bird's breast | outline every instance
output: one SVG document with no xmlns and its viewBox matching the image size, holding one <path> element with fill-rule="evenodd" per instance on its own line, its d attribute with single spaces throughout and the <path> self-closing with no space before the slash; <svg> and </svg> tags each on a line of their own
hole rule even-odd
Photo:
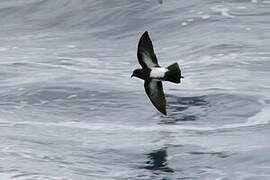
<svg viewBox="0 0 270 180">
<path fill-rule="evenodd" d="M 161 79 L 165 77 L 165 73 L 169 70 L 166 68 L 152 68 L 151 72 L 150 73 L 150 78 L 152 78 Z"/>
</svg>

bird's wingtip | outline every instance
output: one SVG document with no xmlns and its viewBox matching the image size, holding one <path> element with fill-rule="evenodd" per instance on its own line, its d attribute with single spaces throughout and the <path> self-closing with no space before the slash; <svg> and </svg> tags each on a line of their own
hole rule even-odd
<svg viewBox="0 0 270 180">
<path fill-rule="evenodd" d="M 160 111 L 163 115 L 167 116 L 167 114 L 166 109 L 161 111 Z"/>
<path fill-rule="evenodd" d="M 146 31 L 142 34 L 144 35 L 148 35 L 148 31 Z"/>
</svg>

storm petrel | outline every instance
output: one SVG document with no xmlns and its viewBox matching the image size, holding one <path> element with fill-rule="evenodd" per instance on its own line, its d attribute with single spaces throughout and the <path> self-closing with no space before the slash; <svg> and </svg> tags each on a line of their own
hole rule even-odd
<svg viewBox="0 0 270 180">
<path fill-rule="evenodd" d="M 142 69 L 135 69 L 131 77 L 135 76 L 136 77 L 145 80 L 144 85 L 146 93 L 154 106 L 156 107 L 158 111 L 166 115 L 166 101 L 163 89 L 162 81 L 169 81 L 175 83 L 180 83 L 183 76 L 181 76 L 181 71 L 177 63 L 175 63 L 167 67 L 163 67 L 159 66 L 156 55 L 155 55 L 152 43 L 147 31 L 142 35 L 139 41 L 137 53 L 137 56 L 139 63 L 142 67 Z"/>
</svg>

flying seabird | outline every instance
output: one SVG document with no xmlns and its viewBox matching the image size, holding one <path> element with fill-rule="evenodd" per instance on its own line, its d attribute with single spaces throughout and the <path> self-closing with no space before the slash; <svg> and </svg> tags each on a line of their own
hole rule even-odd
<svg viewBox="0 0 270 180">
<path fill-rule="evenodd" d="M 158 111 L 165 115 L 166 115 L 166 100 L 163 89 L 162 81 L 169 81 L 175 83 L 180 83 L 183 76 L 181 76 L 181 71 L 177 63 L 175 63 L 167 67 L 163 67 L 159 66 L 156 55 L 155 55 L 153 47 L 151 40 L 147 31 L 141 36 L 138 46 L 137 56 L 139 63 L 142 67 L 142 69 L 135 69 L 131 77 L 135 76 L 136 77 L 145 80 L 144 85 L 146 93 L 154 106 L 156 107 Z"/>
</svg>

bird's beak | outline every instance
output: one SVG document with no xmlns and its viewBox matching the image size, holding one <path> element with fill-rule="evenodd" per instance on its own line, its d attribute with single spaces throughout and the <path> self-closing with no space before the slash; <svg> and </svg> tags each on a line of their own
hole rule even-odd
<svg viewBox="0 0 270 180">
<path fill-rule="evenodd" d="M 130 78 L 134 77 L 133 76 L 133 74 L 132 74 Z"/>
<path fill-rule="evenodd" d="M 184 76 L 182 76 L 180 77 L 184 79 Z"/>
</svg>

